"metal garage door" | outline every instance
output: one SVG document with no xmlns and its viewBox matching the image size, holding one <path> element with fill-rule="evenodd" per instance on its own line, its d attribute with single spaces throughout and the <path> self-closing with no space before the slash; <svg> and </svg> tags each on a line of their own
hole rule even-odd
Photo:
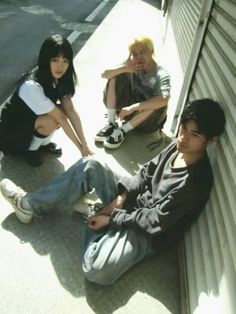
<svg viewBox="0 0 236 314">
<path fill-rule="evenodd" d="M 195 0 L 189 1 L 177 0 L 173 0 L 171 7 L 171 23 L 175 33 L 176 42 L 180 56 L 180 59 L 184 73 L 186 70 L 187 66 L 191 52 L 195 35 L 202 9 L 203 5 L 203 0 Z"/>
<path fill-rule="evenodd" d="M 236 300 L 235 296 L 236 290 L 236 134 L 236 47 L 236 2 L 232 0 L 221 0 L 214 3 L 198 63 L 189 92 L 188 100 L 205 97 L 209 97 L 220 102 L 225 111 L 227 122 L 226 131 L 210 156 L 214 156 L 213 165 L 215 176 L 215 185 L 205 212 L 201 216 L 198 221 L 187 234 L 185 239 L 186 277 L 190 313 L 217 313 L 224 314 L 236 313 Z"/>
</svg>

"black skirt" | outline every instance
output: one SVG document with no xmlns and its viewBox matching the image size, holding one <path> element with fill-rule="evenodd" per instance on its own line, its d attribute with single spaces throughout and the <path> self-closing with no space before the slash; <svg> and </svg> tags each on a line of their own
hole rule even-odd
<svg viewBox="0 0 236 314">
<path fill-rule="evenodd" d="M 5 154 L 13 154 L 13 155 L 27 151 L 30 144 L 32 140 L 34 130 L 35 120 L 37 119 L 37 115 L 29 108 L 24 104 L 18 103 L 14 105 L 10 103 L 2 110 L 0 126 L 0 150 Z"/>
</svg>

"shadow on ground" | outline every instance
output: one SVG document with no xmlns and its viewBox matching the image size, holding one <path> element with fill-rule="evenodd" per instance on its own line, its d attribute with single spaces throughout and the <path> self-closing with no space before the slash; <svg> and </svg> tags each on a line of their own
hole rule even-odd
<svg viewBox="0 0 236 314">
<path fill-rule="evenodd" d="M 123 276 L 117 283 L 110 287 L 103 287 L 87 282 L 84 278 L 81 267 L 81 256 L 80 256 L 83 231 L 85 227 L 82 216 L 77 213 L 67 209 L 62 209 L 49 216 L 41 219 L 36 218 L 34 223 L 26 226 L 20 223 L 16 218 L 14 212 L 4 219 L 2 223 L 2 228 L 18 237 L 24 251 L 24 244 L 30 244 L 37 254 L 41 256 L 49 256 L 54 270 L 61 285 L 70 293 L 75 297 L 80 297 L 85 296 L 90 307 L 98 314 L 108 314 L 125 305 L 138 292 L 148 295 L 164 305 L 174 314 L 174 306 L 168 295 L 171 286 L 171 293 L 178 293 L 178 275 L 176 271 L 176 252 L 172 251 L 164 252 L 159 255 L 153 255 L 140 263 Z M 4 157 L 2 161 L 1 179 L 6 176 L 29 191 L 33 191 L 57 175 L 64 171 L 64 166 L 57 159 L 46 156 L 46 161 L 41 167 L 33 169 L 28 166 L 20 158 Z M 158 153 L 161 149 L 165 147 L 170 140 L 163 134 L 163 142 L 153 150 L 148 149 L 146 145 L 153 141 L 158 141 L 157 134 L 143 134 L 134 132 L 127 137 L 126 142 L 117 150 L 109 152 L 122 167 L 132 174 L 136 173 L 140 166 Z"/>
</svg>

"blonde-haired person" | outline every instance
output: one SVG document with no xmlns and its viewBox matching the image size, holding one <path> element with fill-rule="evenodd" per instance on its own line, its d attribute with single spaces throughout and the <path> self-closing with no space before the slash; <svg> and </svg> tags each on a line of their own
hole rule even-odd
<svg viewBox="0 0 236 314">
<path fill-rule="evenodd" d="M 121 66 L 106 70 L 102 73 L 102 77 L 108 80 L 104 94 L 104 102 L 107 108 L 107 123 L 104 128 L 97 133 L 95 137 L 95 141 L 102 142 L 105 147 L 112 149 L 118 148 L 126 138 L 127 133 L 131 130 L 136 128 L 145 132 L 152 132 L 162 127 L 165 121 L 168 101 L 170 94 L 170 77 L 167 71 L 154 60 L 154 48 L 153 41 L 147 36 L 134 38 L 128 46 L 129 54 L 127 60 Z M 122 121 L 122 126 L 118 125 L 117 120 Z"/>
</svg>

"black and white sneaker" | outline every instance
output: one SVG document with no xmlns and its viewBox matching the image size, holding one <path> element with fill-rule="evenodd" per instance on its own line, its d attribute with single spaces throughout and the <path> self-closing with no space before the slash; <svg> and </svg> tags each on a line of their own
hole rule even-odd
<svg viewBox="0 0 236 314">
<path fill-rule="evenodd" d="M 110 136 L 104 141 L 103 145 L 107 148 L 113 149 L 117 148 L 122 144 L 126 137 L 126 133 L 120 128 L 116 128 Z"/>
<path fill-rule="evenodd" d="M 108 136 L 109 137 L 113 132 L 115 128 L 116 129 L 118 127 L 117 123 L 110 123 L 108 124 L 96 134 L 95 139 L 95 141 L 100 142 L 104 142 Z"/>
</svg>

